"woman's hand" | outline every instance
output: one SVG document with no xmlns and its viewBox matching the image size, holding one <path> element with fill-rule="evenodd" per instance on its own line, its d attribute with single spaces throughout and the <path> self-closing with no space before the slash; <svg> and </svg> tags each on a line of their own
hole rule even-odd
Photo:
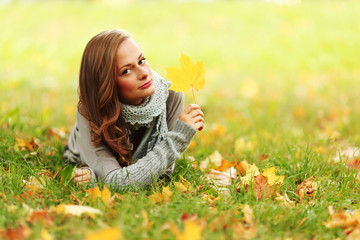
<svg viewBox="0 0 360 240">
<path fill-rule="evenodd" d="M 197 104 L 189 104 L 184 110 L 181 114 L 179 118 L 180 120 L 189 125 L 196 130 L 200 131 L 203 129 L 204 125 L 204 115 L 200 108 Z"/>
<path fill-rule="evenodd" d="M 84 169 L 80 168 L 75 170 L 75 174 L 73 178 L 74 182 L 81 185 L 87 183 L 89 183 L 91 180 L 91 170 L 89 169 Z"/>
</svg>

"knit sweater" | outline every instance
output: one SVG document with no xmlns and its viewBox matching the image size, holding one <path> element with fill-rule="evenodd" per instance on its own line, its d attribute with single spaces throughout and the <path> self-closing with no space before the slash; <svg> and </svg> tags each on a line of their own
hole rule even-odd
<svg viewBox="0 0 360 240">
<path fill-rule="evenodd" d="M 180 158 L 181 154 L 185 151 L 196 132 L 192 127 L 177 119 L 183 110 L 184 98 L 183 93 L 177 93 L 169 90 L 169 95 L 167 100 L 166 115 L 167 125 L 169 130 L 162 141 L 155 145 L 153 149 L 147 152 L 143 157 L 136 153 L 144 152 L 151 137 L 151 133 L 155 125 L 155 121 L 146 129 L 143 137 L 133 155 L 131 165 L 124 167 L 120 166 L 114 154 L 108 146 L 104 144 L 93 146 L 91 139 L 89 122 L 77 111 L 77 121 L 70 134 L 68 141 L 68 149 L 64 154 L 70 161 L 81 164 L 86 164 L 92 172 L 92 181 L 96 181 L 97 178 L 106 184 L 118 188 L 125 188 L 131 185 L 135 186 L 144 186 L 150 184 L 153 178 L 157 178 L 167 173 L 171 173 L 176 159 Z"/>
</svg>

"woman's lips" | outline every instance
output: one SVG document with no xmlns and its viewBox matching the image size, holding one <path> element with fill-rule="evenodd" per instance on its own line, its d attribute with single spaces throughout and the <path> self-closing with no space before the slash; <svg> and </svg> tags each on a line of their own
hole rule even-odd
<svg viewBox="0 0 360 240">
<path fill-rule="evenodd" d="M 145 89 L 151 86 L 152 84 L 152 80 L 151 80 L 147 82 L 138 88 L 142 89 Z"/>
</svg>

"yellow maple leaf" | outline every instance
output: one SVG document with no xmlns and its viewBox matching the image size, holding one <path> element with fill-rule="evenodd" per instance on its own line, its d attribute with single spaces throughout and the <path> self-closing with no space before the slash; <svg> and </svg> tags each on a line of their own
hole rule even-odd
<svg viewBox="0 0 360 240">
<path fill-rule="evenodd" d="M 246 173 L 244 177 L 241 177 L 241 180 L 244 185 L 249 184 L 254 181 L 254 176 L 258 176 L 260 173 L 260 172 L 256 165 L 254 164 L 252 165 L 251 166 L 251 167 L 246 170 Z"/>
<path fill-rule="evenodd" d="M 184 230 L 183 232 L 178 234 L 177 236 L 177 240 L 200 240 L 201 238 L 202 227 L 195 221 L 191 220 L 186 220 L 184 223 Z"/>
<path fill-rule="evenodd" d="M 109 202 L 110 204 L 111 193 L 107 187 L 105 185 L 104 188 L 101 192 L 100 190 L 98 186 L 95 188 L 91 188 L 85 191 L 88 193 L 89 197 L 94 204 L 98 198 L 100 198 L 102 202 L 108 206 Z"/>
<path fill-rule="evenodd" d="M 149 198 L 155 203 L 169 202 L 171 200 L 173 193 L 170 189 L 169 187 L 163 187 L 162 192 L 161 194 L 156 192 L 153 193 Z"/>
<path fill-rule="evenodd" d="M 187 191 L 187 187 L 183 184 L 179 182 L 174 182 L 174 186 L 177 191 L 181 192 L 185 192 Z"/>
<path fill-rule="evenodd" d="M 85 240 L 91 240 L 108 239 L 117 239 L 115 240 L 123 239 L 120 229 L 116 228 L 106 228 L 99 231 L 100 232 L 91 233 L 87 234 Z"/>
<path fill-rule="evenodd" d="M 278 184 L 282 184 L 283 180 L 284 180 L 285 176 L 276 176 L 275 174 L 276 170 L 275 167 L 270 167 L 272 168 L 265 169 L 262 174 L 268 178 L 268 184 L 271 185 Z"/>
<path fill-rule="evenodd" d="M 182 53 L 181 52 L 180 61 L 181 68 L 172 67 L 166 68 L 167 73 L 166 77 L 170 79 L 172 83 L 170 89 L 175 91 L 182 92 L 186 92 L 190 90 L 190 89 L 194 89 L 198 90 L 202 88 L 205 82 L 205 74 L 206 70 L 204 68 L 202 60 L 198 62 L 194 65 L 188 56 L 187 56 Z"/>
<path fill-rule="evenodd" d="M 172 193 L 169 187 L 163 187 L 162 193 L 164 197 L 164 202 L 169 202 L 171 200 L 173 193 L 173 191 Z"/>
</svg>

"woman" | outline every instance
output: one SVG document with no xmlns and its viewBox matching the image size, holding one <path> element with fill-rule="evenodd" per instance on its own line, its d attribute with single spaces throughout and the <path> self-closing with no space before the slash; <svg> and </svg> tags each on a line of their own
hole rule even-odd
<svg viewBox="0 0 360 240">
<path fill-rule="evenodd" d="M 151 183 L 153 179 L 172 172 L 175 162 L 186 149 L 197 130 L 201 130 L 204 125 L 204 116 L 199 106 L 191 103 L 183 110 L 184 97 L 182 93 L 177 93 L 167 89 L 171 84 L 160 77 L 156 72 L 152 71 L 150 66 L 137 43 L 125 32 L 118 30 L 110 30 L 99 33 L 91 39 L 84 50 L 81 65 L 79 81 L 79 100 L 77 112 L 77 121 L 70 134 L 65 155 L 70 161 L 81 164 L 86 164 L 89 168 L 81 168 L 76 170 L 74 181 L 80 184 L 88 182 L 95 182 L 98 178 L 105 183 L 120 188 L 136 185 L 144 186 Z"/>
</svg>

